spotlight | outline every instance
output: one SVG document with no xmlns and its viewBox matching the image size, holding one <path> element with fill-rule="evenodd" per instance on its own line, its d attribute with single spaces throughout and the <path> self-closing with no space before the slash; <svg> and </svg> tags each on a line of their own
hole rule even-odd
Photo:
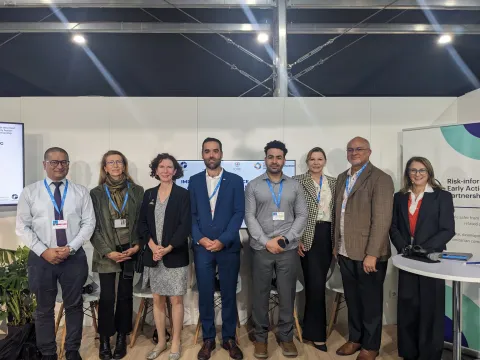
<svg viewBox="0 0 480 360">
<path fill-rule="evenodd" d="M 269 40 L 269 35 L 266 33 L 262 33 L 264 32 L 257 34 L 257 40 L 258 42 L 263 44 L 268 42 Z"/>
<path fill-rule="evenodd" d="M 437 42 L 442 45 L 447 44 L 452 42 L 452 36 L 448 34 L 443 34 L 445 35 L 441 35 L 438 39 Z"/>
<path fill-rule="evenodd" d="M 75 43 L 82 45 L 86 43 L 86 40 L 84 36 L 80 35 L 74 35 L 72 39 Z"/>
</svg>

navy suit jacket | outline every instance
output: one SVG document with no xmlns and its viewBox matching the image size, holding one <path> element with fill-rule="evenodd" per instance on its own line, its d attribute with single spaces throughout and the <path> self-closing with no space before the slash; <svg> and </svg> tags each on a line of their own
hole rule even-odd
<svg viewBox="0 0 480 360">
<path fill-rule="evenodd" d="M 190 194 L 192 218 L 192 231 L 193 245 L 194 249 L 202 246 L 197 244 L 200 239 L 206 237 L 212 240 L 217 239 L 223 243 L 224 247 L 223 251 L 233 252 L 240 251 L 241 246 L 240 239 L 239 230 L 244 219 L 245 211 L 244 183 L 242 178 L 235 174 L 223 170 L 223 172 L 215 209 L 214 216 L 212 220 L 211 210 L 206 180 L 206 171 L 203 171 L 191 177 L 189 183 L 189 190 Z"/>
</svg>

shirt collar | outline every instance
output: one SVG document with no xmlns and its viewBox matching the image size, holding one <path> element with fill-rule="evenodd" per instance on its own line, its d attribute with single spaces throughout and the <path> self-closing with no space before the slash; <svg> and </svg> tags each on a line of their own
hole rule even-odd
<svg viewBox="0 0 480 360">
<path fill-rule="evenodd" d="M 262 175 L 262 179 L 265 180 L 269 179 L 268 174 L 267 176 L 267 172 L 266 172 Z M 286 180 L 289 178 L 285 175 L 286 174 L 282 172 L 282 175 L 281 180 Z"/>
<path fill-rule="evenodd" d="M 434 191 L 434 189 L 427 183 L 425 188 L 424 193 L 433 193 Z M 407 191 L 411 193 L 413 192 L 412 189 L 410 189 Z"/>
<path fill-rule="evenodd" d="M 48 177 L 46 177 L 47 183 L 50 185 L 55 182 L 57 182 L 53 180 Z M 64 179 L 60 181 L 65 187 L 66 182 L 66 178 L 64 178 Z"/>
<path fill-rule="evenodd" d="M 352 176 L 352 170 L 351 166 L 348 170 L 347 174 L 348 176 Z M 365 166 L 366 169 L 366 165 L 367 167 L 369 162 L 366 163 L 361 167 Z M 353 175 L 356 175 L 360 169 L 359 170 Z"/>
<path fill-rule="evenodd" d="M 218 175 L 214 177 L 209 176 L 208 172 L 209 171 L 205 170 L 207 180 L 208 179 L 218 179 L 222 177 L 223 175 L 224 170 L 222 167 L 222 169 L 219 175 Z"/>
</svg>

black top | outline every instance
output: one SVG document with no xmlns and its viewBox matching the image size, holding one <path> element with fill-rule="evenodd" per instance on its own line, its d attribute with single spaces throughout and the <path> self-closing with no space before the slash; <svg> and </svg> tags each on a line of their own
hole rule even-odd
<svg viewBox="0 0 480 360">
<path fill-rule="evenodd" d="M 187 266 L 189 263 L 189 253 L 188 238 L 191 232 L 191 219 L 189 191 L 173 183 L 173 185 L 165 212 L 162 240 L 162 247 L 172 246 L 173 250 L 162 258 L 165 266 L 169 268 L 175 268 Z M 150 238 L 158 245 L 156 233 L 155 216 L 155 207 L 158 195 L 159 186 L 149 189 L 145 192 L 140 213 L 138 228 L 140 239 L 140 247 L 146 246 L 143 261 L 144 265 L 148 267 L 152 267 L 156 266 L 157 262 L 153 260 L 153 254 L 148 245 Z"/>
<path fill-rule="evenodd" d="M 416 225 L 415 234 L 411 234 L 408 213 L 408 200 L 411 193 L 403 193 L 399 192 L 394 195 L 393 217 L 390 232 L 391 241 L 399 253 L 408 245 L 410 245 L 412 235 L 414 239 L 413 245 L 421 245 L 424 249 L 434 252 L 441 252 L 446 249 L 446 244 L 455 236 L 455 225 L 453 199 L 451 193 L 443 190 L 436 189 L 434 192 L 424 194 Z"/>
</svg>

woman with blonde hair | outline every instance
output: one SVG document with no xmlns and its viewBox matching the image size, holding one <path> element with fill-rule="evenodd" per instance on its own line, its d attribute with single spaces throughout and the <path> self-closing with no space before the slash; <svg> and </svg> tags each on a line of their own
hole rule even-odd
<svg viewBox="0 0 480 360">
<path fill-rule="evenodd" d="M 99 185 L 90 191 L 96 218 L 96 228 L 91 240 L 94 250 L 92 266 L 92 271 L 99 273 L 100 283 L 100 294 L 98 314 L 98 329 L 100 337 L 99 359 L 122 359 L 126 354 L 126 336 L 132 331 L 133 289 L 134 261 L 132 259 L 139 249 L 137 229 L 138 219 L 144 193 L 144 189 L 133 181 L 128 171 L 128 162 L 126 158 L 120 151 L 110 150 L 103 155 L 100 170 Z M 113 355 L 110 346 L 110 338 L 117 332 L 116 346 Z M 117 292 L 115 286 L 117 274 L 119 274 Z"/>
<path fill-rule="evenodd" d="M 390 238 L 398 253 L 402 253 L 407 246 L 414 245 L 420 246 L 429 252 L 443 252 L 446 248 L 446 244 L 452 239 L 455 234 L 454 208 L 452 194 L 444 190 L 435 178 L 433 167 L 428 159 L 421 157 L 412 157 L 406 164 L 403 181 L 403 188 L 394 197 L 393 217 L 390 232 Z M 399 269 L 398 304 L 398 343 L 399 355 L 405 359 L 441 360 L 444 341 L 445 281 L 414 274 Z"/>
<path fill-rule="evenodd" d="M 326 303 L 325 299 L 326 277 L 332 261 L 333 249 L 333 236 L 334 206 L 336 179 L 324 174 L 324 170 L 327 160 L 324 150 L 318 146 L 308 152 L 306 160 L 308 171 L 304 174 L 292 177 L 300 182 L 303 188 L 308 208 L 308 218 L 307 225 L 299 244 L 298 252 L 301 257 L 301 261 L 304 277 L 306 296 L 303 333 L 304 339 L 313 342 L 315 348 L 323 352 L 327 352 L 326 339 Z"/>
</svg>

